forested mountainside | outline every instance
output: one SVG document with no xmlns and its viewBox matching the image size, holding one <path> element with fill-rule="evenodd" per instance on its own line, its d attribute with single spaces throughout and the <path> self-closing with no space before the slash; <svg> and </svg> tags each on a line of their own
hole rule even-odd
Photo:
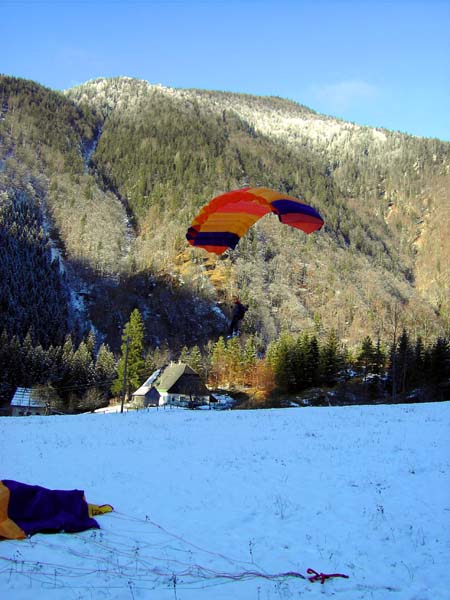
<svg viewBox="0 0 450 600">
<path fill-rule="evenodd" d="M 60 94 L 32 82 L 4 76 L 0 80 L 0 179 L 2 254 L 0 260 L 0 327 L 10 335 L 32 335 L 43 345 L 55 342 L 70 331 L 81 334 L 91 328 L 117 352 L 124 323 L 134 308 L 139 308 L 144 318 L 147 346 L 180 348 L 215 340 L 224 332 L 228 302 L 236 290 L 250 307 L 243 331 L 257 336 L 262 347 L 286 330 L 296 333 L 310 331 L 322 336 L 332 330 L 351 347 L 367 336 L 389 340 L 394 327 L 405 326 L 414 336 L 448 335 L 450 324 L 449 288 L 450 274 L 450 143 L 365 127 L 330 118 L 287 100 L 199 90 L 177 90 L 129 78 L 97 79 Z M 269 216 L 258 222 L 234 250 L 219 258 L 188 246 L 184 233 L 200 207 L 215 195 L 245 185 L 271 187 L 305 199 L 321 213 L 327 225 L 309 237 Z"/>
</svg>

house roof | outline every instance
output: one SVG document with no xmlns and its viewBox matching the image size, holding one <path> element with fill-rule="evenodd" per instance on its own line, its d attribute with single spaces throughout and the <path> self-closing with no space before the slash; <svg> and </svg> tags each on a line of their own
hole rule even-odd
<svg viewBox="0 0 450 600">
<path fill-rule="evenodd" d="M 183 375 L 193 375 L 198 377 L 198 374 L 190 367 L 184 363 L 172 363 L 166 367 L 162 373 L 160 379 L 156 382 L 156 386 L 159 391 L 164 391 L 168 392 Z"/>
<path fill-rule="evenodd" d="M 18 387 L 11 401 L 10 405 L 13 406 L 29 407 L 40 408 L 46 406 L 45 402 L 36 397 L 32 397 L 31 392 L 32 392 L 31 388 Z"/>
<path fill-rule="evenodd" d="M 156 370 L 133 394 L 133 396 L 146 396 L 149 391 L 153 388 L 159 392 L 202 395 L 209 395 L 209 391 L 198 374 L 188 365 L 184 363 L 172 363 L 163 369 Z"/>
</svg>

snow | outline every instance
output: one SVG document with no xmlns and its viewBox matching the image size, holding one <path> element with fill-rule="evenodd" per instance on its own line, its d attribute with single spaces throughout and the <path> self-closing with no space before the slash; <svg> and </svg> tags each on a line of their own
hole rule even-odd
<svg viewBox="0 0 450 600">
<path fill-rule="evenodd" d="M 0 541 L 0 596 L 13 600 L 121 599 L 190 600 L 260 600 L 338 598 L 345 600 L 448 600 L 450 587 L 450 402 L 408 405 L 307 408 L 242 411 L 192 411 L 179 409 L 70 416 L 0 418 L 1 477 L 61 489 L 84 489 L 89 502 L 113 504 L 115 512 L 97 517 L 101 529 L 74 534 L 37 535 L 22 541 Z M 323 584 L 292 576 L 275 576 L 291 571 L 306 575 L 308 567 L 327 574 L 345 574 L 350 577 L 328 579 Z"/>
</svg>

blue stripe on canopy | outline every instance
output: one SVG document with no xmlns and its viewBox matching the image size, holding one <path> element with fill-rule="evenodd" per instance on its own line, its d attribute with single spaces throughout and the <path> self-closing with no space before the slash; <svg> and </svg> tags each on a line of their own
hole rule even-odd
<svg viewBox="0 0 450 600">
<path fill-rule="evenodd" d="M 291 213 L 297 213 L 309 215 L 317 218 L 321 220 L 320 214 L 312 207 L 292 200 L 285 199 L 276 200 L 270 203 L 281 215 Z"/>
<path fill-rule="evenodd" d="M 194 246 L 201 246 L 205 245 L 218 246 L 227 246 L 234 249 L 239 241 L 240 237 L 236 234 L 228 232 L 198 232 L 194 240 Z"/>
</svg>

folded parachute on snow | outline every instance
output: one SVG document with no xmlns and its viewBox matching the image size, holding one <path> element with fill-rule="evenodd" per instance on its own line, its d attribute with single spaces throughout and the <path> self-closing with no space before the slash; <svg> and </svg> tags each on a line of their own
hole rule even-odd
<svg viewBox="0 0 450 600">
<path fill-rule="evenodd" d="M 245 188 L 232 191 L 219 195 L 202 208 L 200 212 L 193 221 L 187 232 L 186 237 L 190 244 L 220 255 L 229 248 L 234 249 L 240 239 L 257 220 L 269 213 L 275 213 L 281 222 L 301 230 L 308 234 L 321 228 L 324 222 L 320 215 L 316 210 L 299 199 L 267 188 L 260 187 L 256 188 Z"/>
<path fill-rule="evenodd" d="M 1 480 L 0 485 L 0 538 L 15 539 L 22 539 L 39 532 L 50 533 L 62 531 L 72 533 L 83 531 L 92 528 L 99 528 L 97 521 L 91 517 L 114 510 L 110 505 L 100 505 L 88 504 L 82 490 L 53 490 L 35 485 L 30 485 L 11 480 Z"/>
</svg>

